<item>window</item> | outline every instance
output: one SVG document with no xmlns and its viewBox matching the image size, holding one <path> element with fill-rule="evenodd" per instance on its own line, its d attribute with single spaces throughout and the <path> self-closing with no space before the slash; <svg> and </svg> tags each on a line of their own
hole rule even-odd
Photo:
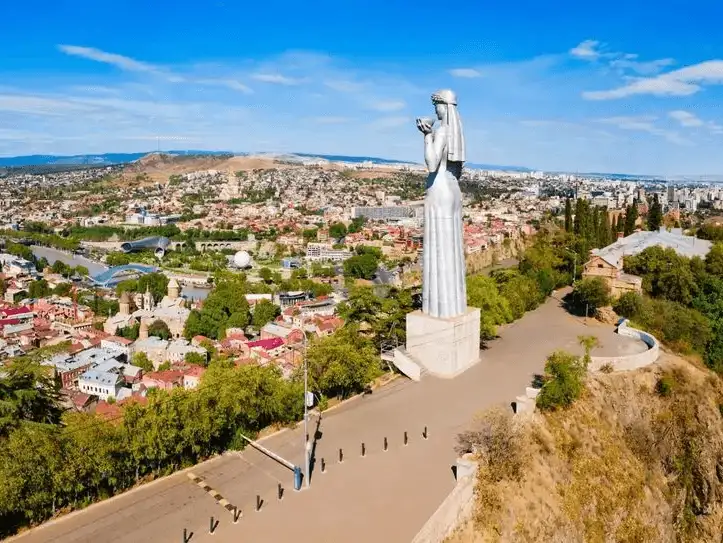
<svg viewBox="0 0 723 543">
<path fill-rule="evenodd" d="M 604 265 L 602 264 L 598 264 L 597 267 L 600 268 L 604 268 Z"/>
</svg>

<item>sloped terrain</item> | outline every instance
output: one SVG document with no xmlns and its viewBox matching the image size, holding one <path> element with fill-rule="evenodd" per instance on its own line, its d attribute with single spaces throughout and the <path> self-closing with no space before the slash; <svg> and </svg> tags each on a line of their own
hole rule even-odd
<svg viewBox="0 0 723 543">
<path fill-rule="evenodd" d="M 509 445 L 492 455 L 482 455 L 477 485 L 475 517 L 449 540 L 454 543 L 501 542 L 679 542 L 723 543 L 723 387 L 719 377 L 670 354 L 663 354 L 656 365 L 636 371 L 590 376 L 585 394 L 570 409 L 514 420 L 515 439 L 498 441 Z"/>
</svg>

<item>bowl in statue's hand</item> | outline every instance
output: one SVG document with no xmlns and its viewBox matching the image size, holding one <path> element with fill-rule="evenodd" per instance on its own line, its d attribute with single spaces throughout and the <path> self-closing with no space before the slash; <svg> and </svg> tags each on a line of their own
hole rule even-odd
<svg viewBox="0 0 723 543">
<path fill-rule="evenodd" d="M 437 119 L 436 118 L 428 117 L 421 117 L 417 120 L 424 124 L 430 127 L 432 127 L 435 123 Z"/>
</svg>

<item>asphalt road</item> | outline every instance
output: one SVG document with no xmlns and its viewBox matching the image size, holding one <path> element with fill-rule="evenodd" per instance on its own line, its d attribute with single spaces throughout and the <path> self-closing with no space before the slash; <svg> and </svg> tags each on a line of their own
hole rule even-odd
<svg viewBox="0 0 723 543">
<path fill-rule="evenodd" d="M 587 325 L 565 313 L 553 297 L 542 306 L 501 331 L 500 337 L 481 353 L 481 362 L 454 380 L 425 378 L 419 384 L 401 378 L 368 396 L 353 401 L 311 422 L 313 431 L 319 421 L 315 452 L 316 461 L 310 488 L 294 493 L 291 471 L 256 450 L 232 453 L 193 468 L 192 472 L 244 512 L 242 518 L 234 525 L 230 514 L 183 472 L 120 496 L 34 530 L 17 538 L 20 543 L 141 542 L 181 542 L 184 528 L 194 533 L 189 542 L 346 542 L 409 542 L 454 486 L 453 472 L 455 436 L 468 425 L 475 413 L 494 404 L 510 404 L 543 368 L 546 356 L 556 348 L 581 353 L 576 337 L 582 334 L 598 336 L 602 346 L 593 353 L 602 356 L 644 350 L 640 342 L 613 334 L 612 326 Z M 302 464 L 302 429 L 276 434 L 262 444 L 295 464 Z M 211 515 L 221 522 L 213 535 L 208 534 Z M 264 500 L 260 512 L 255 511 L 257 494 Z M 285 488 L 282 501 L 277 498 L 278 483 Z M 342 464 L 337 457 L 341 447 L 345 456 Z M 326 462 L 326 473 L 321 472 L 321 458 Z M 408 445 L 403 444 L 404 431 L 408 432 Z M 388 441 L 388 451 L 382 450 L 385 436 Z M 428 429 L 427 440 L 422 435 L 425 425 Z M 367 452 L 361 457 L 362 441 Z"/>
</svg>

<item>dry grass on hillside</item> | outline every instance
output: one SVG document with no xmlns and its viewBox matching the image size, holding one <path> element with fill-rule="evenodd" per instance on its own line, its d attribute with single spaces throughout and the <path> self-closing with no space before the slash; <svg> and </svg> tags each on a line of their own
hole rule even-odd
<svg viewBox="0 0 723 543">
<path fill-rule="evenodd" d="M 174 156 L 162 154 L 152 153 L 124 167 L 118 179 L 121 183 L 133 182 L 141 186 L 167 181 L 170 175 L 179 175 L 196 171 L 213 170 L 231 173 L 241 171 L 302 168 L 302 165 L 279 163 L 274 158 L 259 156 L 235 156 L 230 158 L 219 156 L 206 155 L 198 156 Z M 355 178 L 366 178 L 391 177 L 398 171 L 393 168 L 381 168 L 372 170 L 349 171 L 348 176 Z M 320 168 L 324 170 L 344 170 L 341 166 L 329 164 Z"/>
<path fill-rule="evenodd" d="M 633 372 L 597 375 L 589 379 L 586 395 L 568 410 L 522 419 L 517 432 L 517 445 L 492 456 L 483 454 L 478 477 L 475 518 L 449 539 L 450 543 L 506 542 L 605 543 L 690 542 L 723 543 L 723 386 L 719 378 L 676 357 L 665 354 L 656 366 Z M 509 464 L 521 461 L 523 467 L 517 476 L 509 470 Z M 497 431 L 509 434 L 509 426 L 497 422 Z M 660 385 L 661 377 L 670 387 Z"/>
</svg>

